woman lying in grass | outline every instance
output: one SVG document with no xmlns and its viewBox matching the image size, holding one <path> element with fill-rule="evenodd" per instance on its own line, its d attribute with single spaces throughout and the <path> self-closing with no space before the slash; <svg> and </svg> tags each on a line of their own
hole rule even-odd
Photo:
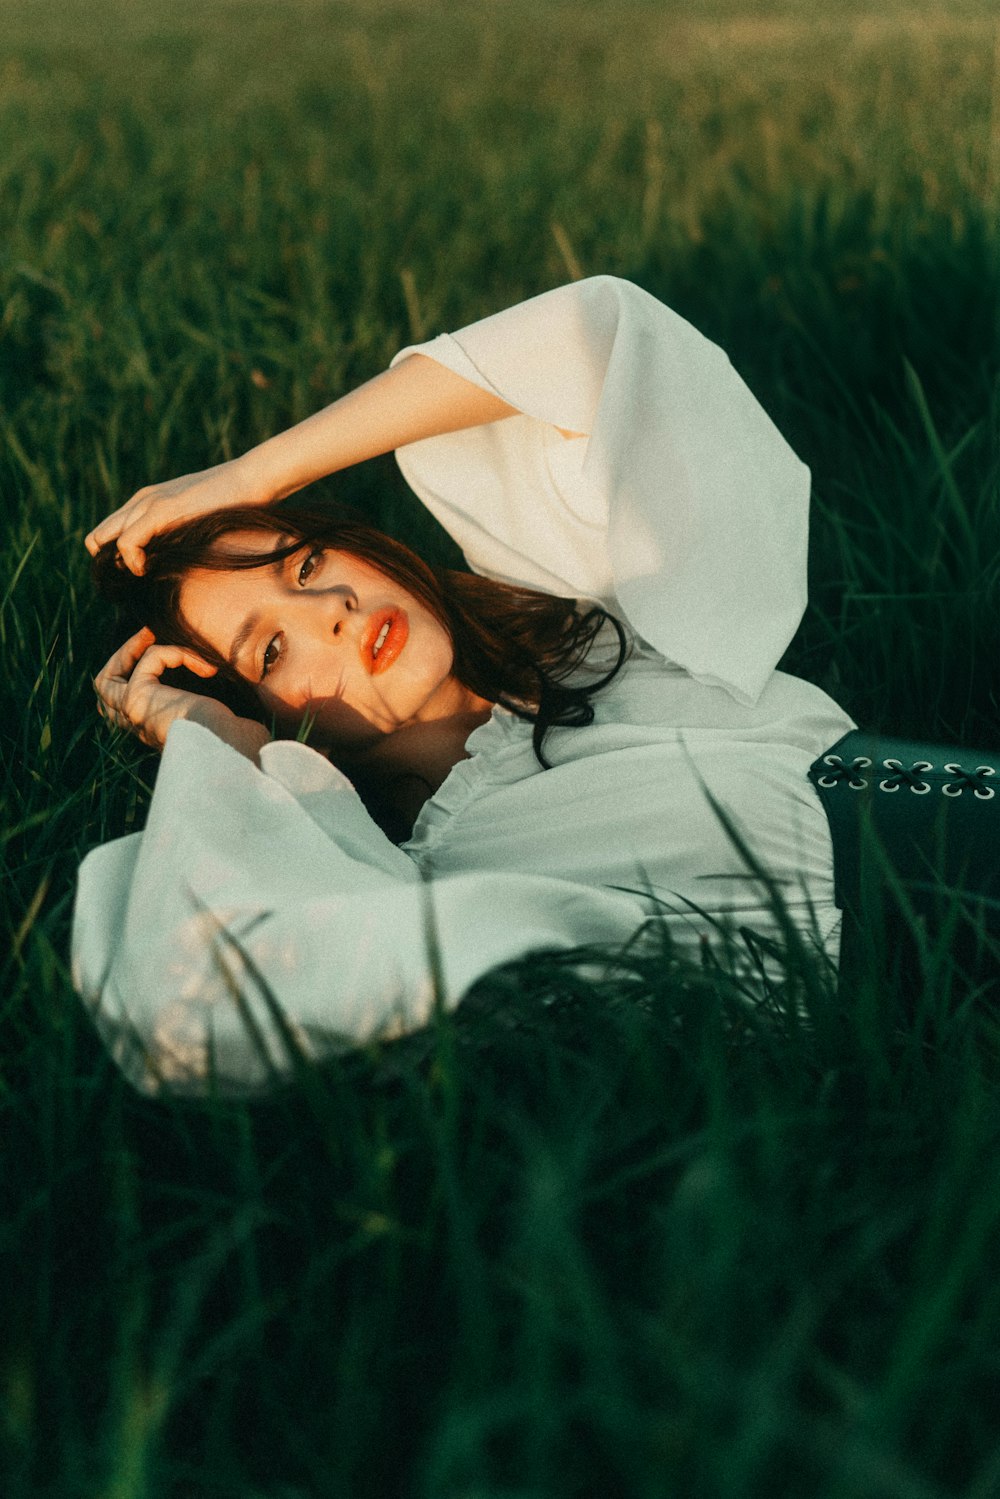
<svg viewBox="0 0 1000 1499">
<path fill-rule="evenodd" d="M 106 585 L 144 624 L 111 658 L 95 681 L 105 716 L 164 752 L 146 830 L 94 850 L 82 865 L 74 926 L 74 973 L 103 1037 L 134 1084 L 145 1089 L 253 1091 L 289 1065 L 276 1008 L 310 1057 L 424 1024 L 438 999 L 453 1004 L 490 968 L 535 950 L 627 941 L 652 917 L 684 948 L 740 940 L 748 969 L 760 964 L 760 938 L 793 936 L 835 965 L 854 852 L 837 819 L 877 787 L 883 806 L 945 806 L 983 828 L 994 769 L 958 751 L 935 760 L 866 754 L 851 719 L 815 685 L 774 670 L 804 611 L 809 475 L 719 350 L 645 291 L 602 276 L 556 290 L 398 355 L 387 372 L 235 461 L 141 490 L 86 538 Z M 356 518 L 282 501 L 314 480 L 393 448 L 413 490 L 462 547 L 473 575 L 436 570 Z M 164 684 L 163 672 L 176 667 L 239 684 L 247 708 Z"/>
</svg>

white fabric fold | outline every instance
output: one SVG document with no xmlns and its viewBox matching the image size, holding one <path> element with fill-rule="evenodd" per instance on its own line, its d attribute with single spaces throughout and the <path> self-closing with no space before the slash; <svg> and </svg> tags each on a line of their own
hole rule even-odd
<svg viewBox="0 0 1000 1499">
<path fill-rule="evenodd" d="M 723 686 L 741 702 L 754 703 L 787 646 L 805 609 L 809 474 L 731 365 L 725 353 L 652 296 L 628 281 L 603 275 L 559 288 L 459 330 L 400 351 L 393 363 L 420 352 L 516 407 L 521 415 L 485 426 L 427 439 L 397 450 L 397 460 L 409 484 L 461 546 L 470 567 L 487 576 L 605 603 L 661 653 L 703 682 Z M 584 433 L 586 441 L 563 439 L 554 428 Z"/>
<path fill-rule="evenodd" d="M 313 750 L 289 743 L 265 750 L 262 771 L 200 726 L 180 721 L 170 728 L 146 829 L 91 851 L 79 870 L 72 943 L 72 977 L 104 1042 L 129 1081 L 140 1091 L 205 1094 L 211 1077 L 221 1095 L 254 1095 L 290 1073 L 294 1064 L 267 996 L 277 1005 L 302 1055 L 316 1060 L 378 1037 L 403 1034 L 428 1022 L 436 1004 L 453 1006 L 481 974 L 528 951 L 627 940 L 647 909 L 640 899 L 555 879 L 499 872 L 456 875 L 428 884 L 408 857 L 388 841 L 368 816 L 349 782 Z"/>
</svg>

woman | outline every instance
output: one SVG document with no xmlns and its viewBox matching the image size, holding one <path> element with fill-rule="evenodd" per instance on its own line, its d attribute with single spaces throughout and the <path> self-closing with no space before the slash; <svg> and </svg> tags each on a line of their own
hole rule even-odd
<svg viewBox="0 0 1000 1499">
<path fill-rule="evenodd" d="M 275 1001 L 302 1050 L 314 1056 L 423 1024 L 437 1001 L 453 1004 L 489 968 L 537 949 L 625 941 L 654 916 L 683 947 L 746 933 L 746 967 L 760 962 L 753 935 L 781 935 L 789 919 L 808 945 L 837 962 L 841 922 L 830 826 L 817 790 L 842 803 L 870 779 L 835 750 L 854 722 L 817 687 L 774 670 L 804 608 L 809 475 L 717 348 L 641 289 L 601 276 L 547 293 L 453 334 L 402 351 L 384 374 L 237 460 L 140 491 L 86 538 L 155 618 L 113 656 L 95 682 L 105 714 L 164 751 L 146 830 L 93 851 L 82 864 L 74 927 L 74 977 L 106 1042 L 136 1087 L 182 1091 L 253 1091 L 289 1065 Z M 274 505 L 315 479 L 393 448 L 413 490 L 460 544 L 477 580 L 434 575 L 403 549 L 358 524 Z M 234 675 L 255 696 L 260 718 L 161 683 L 162 673 L 181 664 L 203 677 Z M 309 746 L 280 737 L 307 729 Z M 888 805 L 894 769 L 881 773 Z"/>
</svg>

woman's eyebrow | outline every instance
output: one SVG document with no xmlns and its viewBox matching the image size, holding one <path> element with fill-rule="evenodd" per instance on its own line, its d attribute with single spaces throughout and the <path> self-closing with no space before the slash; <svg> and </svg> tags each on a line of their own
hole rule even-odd
<svg viewBox="0 0 1000 1499">
<path fill-rule="evenodd" d="M 228 660 L 233 667 L 238 670 L 239 666 L 239 657 L 247 642 L 258 626 L 261 618 L 260 613 L 256 611 L 250 614 L 239 628 L 233 640 L 228 656 Z"/>
<path fill-rule="evenodd" d="M 253 611 L 240 627 L 233 640 L 227 658 L 234 669 L 238 670 L 238 659 L 247 642 L 260 623 L 261 615 L 259 611 Z M 278 557 L 271 562 L 268 570 L 280 577 L 294 552 L 286 556 Z M 282 548 L 296 539 L 288 533 L 279 533 L 276 544 L 277 548 Z"/>
</svg>

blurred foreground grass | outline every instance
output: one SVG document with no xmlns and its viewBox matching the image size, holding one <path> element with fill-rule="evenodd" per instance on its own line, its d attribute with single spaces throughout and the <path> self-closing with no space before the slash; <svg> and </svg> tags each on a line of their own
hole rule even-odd
<svg viewBox="0 0 1000 1499">
<path fill-rule="evenodd" d="M 345 1061 L 319 1087 L 258 1105 L 196 1108 L 139 1101 L 113 1075 L 67 982 L 66 943 L 74 868 L 85 848 L 140 824 L 156 762 L 100 730 L 88 679 L 110 649 L 105 616 L 90 596 L 81 535 L 138 485 L 235 452 L 382 368 L 396 348 L 578 275 L 608 271 L 635 279 L 718 339 L 815 474 L 813 607 L 787 659 L 872 727 L 990 745 L 997 733 L 997 365 L 1000 179 L 999 29 L 990 4 L 762 4 L 430 3 L 210 0 L 208 4 L 6 0 L 0 44 L 0 454 L 5 542 L 0 558 L 5 966 L 0 1074 L 2 1484 L 9 1497 L 416 1495 L 507 1499 L 590 1493 L 829 1499 L 990 1499 L 1000 1488 L 997 1355 L 1000 1326 L 997 1024 L 975 991 L 953 979 L 946 951 L 915 992 L 872 977 L 839 999 L 813 978 L 804 1027 L 799 972 L 767 1012 L 749 1016 L 721 977 L 635 960 L 587 986 L 559 961 L 505 973 L 428 1036 Z M 386 460 L 330 484 L 426 551 L 450 555 Z"/>
</svg>

